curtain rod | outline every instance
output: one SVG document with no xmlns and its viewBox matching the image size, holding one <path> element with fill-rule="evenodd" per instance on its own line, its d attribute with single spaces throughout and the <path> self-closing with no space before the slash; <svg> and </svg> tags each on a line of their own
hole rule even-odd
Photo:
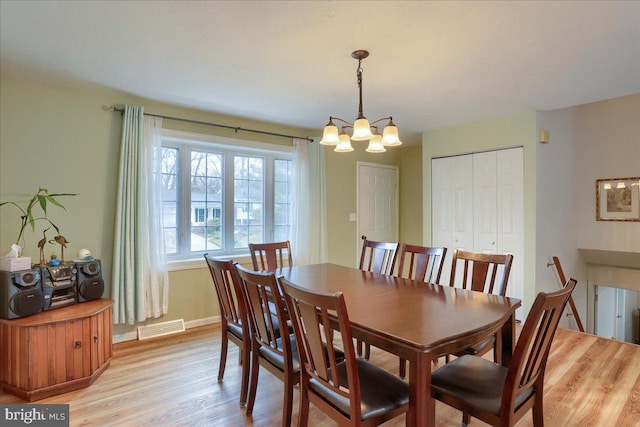
<svg viewBox="0 0 640 427">
<path fill-rule="evenodd" d="M 293 138 L 304 139 L 313 142 L 313 138 L 296 136 L 265 131 L 231 126 L 220 124 L 200 121 L 156 114 L 148 113 L 145 112 L 144 115 L 183 122 L 202 125 L 235 130 L 235 132 L 242 131 L 273 136 L 283 137 L 288 138 Z M 117 112 L 124 113 L 124 109 L 113 106 L 109 107 L 113 112 Z"/>
</svg>

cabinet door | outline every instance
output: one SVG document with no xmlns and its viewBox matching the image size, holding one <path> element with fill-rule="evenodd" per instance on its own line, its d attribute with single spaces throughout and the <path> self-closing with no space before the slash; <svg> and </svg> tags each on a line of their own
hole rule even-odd
<svg viewBox="0 0 640 427">
<path fill-rule="evenodd" d="M 29 384 L 26 389 L 33 390 L 60 384 L 86 376 L 89 367 L 85 362 L 89 349 L 89 342 L 85 339 L 89 331 L 88 321 L 82 319 L 36 326 L 28 328 L 28 345 L 29 351 L 28 358 L 30 366 L 28 367 L 29 377 Z"/>
<path fill-rule="evenodd" d="M 91 357 L 90 362 L 91 370 L 91 374 L 103 366 L 112 357 L 112 310 L 108 309 L 97 314 L 91 318 L 91 334 L 90 338 L 91 346 Z"/>
</svg>

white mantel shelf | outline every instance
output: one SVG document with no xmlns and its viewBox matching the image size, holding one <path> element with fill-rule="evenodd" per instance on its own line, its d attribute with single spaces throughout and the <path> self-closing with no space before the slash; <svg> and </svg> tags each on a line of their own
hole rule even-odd
<svg viewBox="0 0 640 427">
<path fill-rule="evenodd" d="M 636 269 L 640 270 L 640 252 L 629 252 L 593 249 L 579 248 L 579 253 L 587 264 L 593 264 L 614 267 Z"/>
</svg>

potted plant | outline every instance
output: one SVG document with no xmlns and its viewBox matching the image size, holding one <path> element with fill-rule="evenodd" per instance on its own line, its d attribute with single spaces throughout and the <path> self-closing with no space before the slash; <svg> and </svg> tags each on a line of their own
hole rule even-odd
<svg viewBox="0 0 640 427">
<path fill-rule="evenodd" d="M 0 203 L 0 207 L 6 205 L 14 205 L 20 212 L 20 216 L 21 226 L 15 243 L 12 247 L 12 252 L 18 252 L 13 256 L 19 256 L 22 250 L 21 243 L 25 244 L 24 236 L 25 230 L 29 225 L 35 233 L 35 225 L 36 221 L 43 221 L 48 222 L 59 234 L 59 227 L 50 220 L 47 215 L 47 208 L 48 204 L 52 204 L 66 210 L 66 208 L 55 198 L 63 196 L 75 196 L 75 193 L 54 193 L 50 194 L 46 188 L 39 188 L 34 194 L 25 207 L 20 206 L 17 202 L 9 201 Z M 42 216 L 37 216 L 35 211 L 38 206 L 42 212 Z"/>
</svg>

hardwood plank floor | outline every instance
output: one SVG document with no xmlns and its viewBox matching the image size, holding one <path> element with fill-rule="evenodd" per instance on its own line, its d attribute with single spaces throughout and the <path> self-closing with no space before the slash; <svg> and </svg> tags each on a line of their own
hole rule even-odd
<svg viewBox="0 0 640 427">
<path fill-rule="evenodd" d="M 88 388 L 41 400 L 35 403 L 70 403 L 70 425 L 75 426 L 276 426 L 281 424 L 283 384 L 267 371 L 261 370 L 255 409 L 252 417 L 247 417 L 238 405 L 240 378 L 237 347 L 230 343 L 224 382 L 217 383 L 220 341 L 218 326 L 210 326 L 159 339 L 114 345 L 114 357 L 109 368 Z M 618 427 L 640 427 L 640 346 L 615 341 L 564 329 L 558 329 L 549 359 L 545 384 L 545 422 L 547 427 L 585 426 Z M 460 426 L 461 413 L 437 402 L 436 415 L 437 426 Z M 397 373 L 398 358 L 372 347 L 372 361 L 393 373 Z M 311 405 L 311 426 L 321 427 L 335 424 Z M 3 392 L 0 396 L 0 403 L 22 403 L 20 399 Z M 384 426 L 404 426 L 406 420 L 402 416 L 388 422 Z M 532 427 L 531 415 L 526 415 L 516 426 Z M 298 397 L 297 390 L 294 394 L 294 422 L 297 422 Z M 486 424 L 474 419 L 471 425 L 480 427 Z"/>
</svg>

